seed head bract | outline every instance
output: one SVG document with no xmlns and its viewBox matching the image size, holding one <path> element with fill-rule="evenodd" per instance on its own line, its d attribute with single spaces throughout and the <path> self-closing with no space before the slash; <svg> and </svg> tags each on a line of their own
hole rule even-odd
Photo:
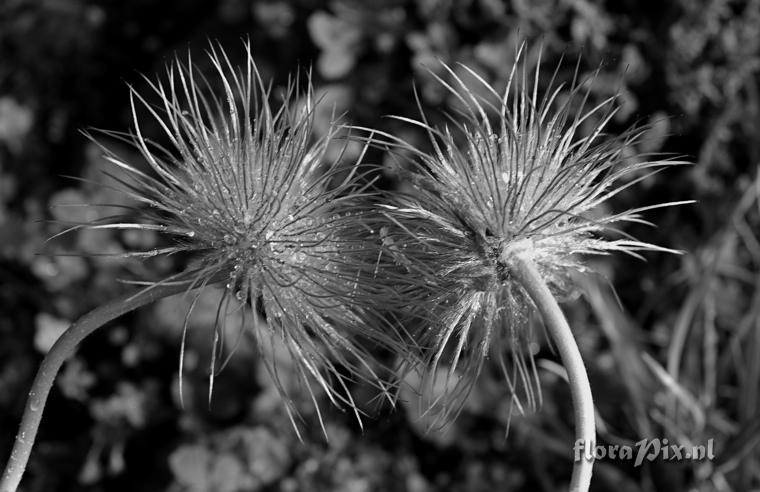
<svg viewBox="0 0 760 492">
<path fill-rule="evenodd" d="M 510 273 L 510 256 L 515 254 L 528 255 L 554 293 L 561 295 L 572 289 L 572 273 L 587 269 L 583 256 L 618 251 L 639 256 L 639 251 L 668 249 L 637 241 L 617 228 L 623 222 L 643 222 L 640 214 L 649 209 L 675 204 L 667 203 L 606 214 L 600 207 L 621 191 L 678 161 L 635 153 L 635 144 L 647 128 L 632 129 L 615 138 L 603 133 L 616 111 L 615 96 L 587 108 L 591 81 L 556 82 L 557 70 L 546 88 L 539 93 L 539 68 L 528 70 L 524 46 L 519 50 L 504 92 L 498 91 L 476 72 L 464 65 L 450 66 L 442 63 L 441 75 L 431 72 L 456 105 L 448 115 L 447 127 L 432 126 L 422 112 L 422 119 L 396 118 L 426 131 L 433 151 L 427 153 L 390 134 L 378 135 L 391 150 L 414 161 L 410 172 L 401 175 L 413 186 L 409 193 L 394 193 L 376 216 L 372 225 L 379 251 L 374 276 L 402 294 L 401 310 L 416 320 L 415 336 L 422 353 L 420 362 L 406 368 L 422 374 L 424 402 L 423 410 L 434 416 L 432 423 L 448 423 L 461 409 L 487 359 L 504 375 L 509 389 L 533 407 L 539 399 L 531 355 L 525 350 L 528 337 L 526 321 L 533 310 L 532 302 Z"/>
<path fill-rule="evenodd" d="M 319 386 L 332 401 L 359 414 L 348 387 L 353 380 L 362 378 L 387 391 L 363 342 L 393 347 L 396 341 L 368 303 L 345 252 L 362 248 L 362 239 L 351 237 L 358 210 L 353 204 L 367 194 L 368 182 L 354 164 L 341 165 L 343 153 L 327 153 L 328 145 L 340 142 L 338 124 L 320 138 L 312 132 L 316 105 L 310 85 L 297 105 L 298 80 L 290 84 L 278 109 L 272 108 L 272 92 L 262 79 L 247 44 L 245 66 L 236 70 L 221 47 L 212 44 L 207 54 L 214 68 L 213 76 L 204 76 L 190 60 L 170 64 L 162 81 L 148 80 L 150 96 L 130 91 L 134 126 L 133 133 L 102 132 L 137 148 L 150 167 L 145 171 L 115 154 L 103 143 L 107 158 L 128 179 L 121 179 L 121 189 L 139 204 L 124 215 L 80 226 L 97 229 L 131 229 L 156 231 L 169 239 L 166 248 L 129 253 L 137 257 L 188 253 L 193 260 L 183 272 L 148 284 L 148 289 L 165 282 L 189 281 L 196 287 L 221 281 L 227 290 L 221 306 L 241 301 L 255 307 L 266 316 L 268 328 L 251 333 L 262 357 L 272 339 L 280 339 L 292 357 L 298 382 L 317 404 L 315 389 Z M 266 364 L 294 419 L 295 414 L 276 364 L 270 360 Z M 143 133 L 146 120 L 163 130 L 162 143 L 151 141 Z M 212 365 L 219 361 L 217 340 L 213 345 Z"/>
</svg>

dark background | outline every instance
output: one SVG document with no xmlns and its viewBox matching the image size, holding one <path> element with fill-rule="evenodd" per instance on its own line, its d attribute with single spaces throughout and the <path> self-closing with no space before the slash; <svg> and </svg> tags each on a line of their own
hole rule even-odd
<svg viewBox="0 0 760 492">
<path fill-rule="evenodd" d="M 209 39 L 218 41 L 235 58 L 243 54 L 241 39 L 250 39 L 259 69 L 275 86 L 287 83 L 288 76 L 311 67 L 318 95 L 346 112 L 349 122 L 375 127 L 421 141 L 421 134 L 383 115 L 418 115 L 412 87 L 416 84 L 423 106 L 443 108 L 449 103 L 423 67 L 439 60 L 466 63 L 494 84 L 506 79 L 520 41 L 543 47 L 543 68 L 549 76 L 565 53 L 570 59 L 559 74 L 569 81 L 578 53 L 582 76 L 600 68 L 591 93 L 592 103 L 619 92 L 621 108 L 611 125 L 612 133 L 636 124 L 652 124 L 638 150 L 687 157 L 695 165 L 669 169 L 617 196 L 610 207 L 617 210 L 664 201 L 694 199 L 698 203 L 645 214 L 658 228 L 631 227 L 627 230 L 643 241 L 685 251 L 685 255 L 646 254 L 646 262 L 619 256 L 591 260 L 601 274 L 583 280 L 584 295 L 564 306 L 587 362 L 598 407 L 602 443 L 632 444 L 644 438 L 667 438 L 672 444 L 704 444 L 713 439 L 715 460 L 634 463 L 599 459 L 592 490 L 636 491 L 745 490 L 760 487 L 760 410 L 760 240 L 758 236 L 760 212 L 760 1 L 422 0 L 411 1 L 181 0 L 3 0 L 0 4 L 0 460 L 7 458 L 31 380 L 44 351 L 69 322 L 130 288 L 117 280 L 175 268 L 171 259 L 149 264 L 96 254 L 156 243 L 152 235 L 83 230 L 45 242 L 62 228 L 58 221 L 88 221 L 89 208 L 59 205 L 119 202 L 101 171 L 109 168 L 98 149 L 79 132 L 90 127 L 124 130 L 132 128 L 127 83 L 142 92 L 168 61 L 189 52 L 202 68 Z M 537 357 L 543 385 L 543 407 L 535 413 L 513 417 L 507 439 L 507 392 L 499 378 L 484 374 L 459 420 L 441 432 L 426 434 L 413 408 L 375 410 L 362 431 L 349 415 L 327 409 L 327 443 L 305 401 L 305 442 L 298 442 L 271 384 L 249 348 L 243 347 L 217 382 L 213 402 L 208 409 L 205 371 L 218 292 L 210 289 L 192 321 L 183 410 L 177 399 L 179 339 L 186 299 L 170 299 L 123 317 L 90 338 L 63 371 L 49 403 L 25 481 L 26 491 L 248 490 L 413 491 L 562 490 L 570 478 L 573 415 L 565 382 L 556 375 L 557 361 L 537 330 Z"/>
</svg>

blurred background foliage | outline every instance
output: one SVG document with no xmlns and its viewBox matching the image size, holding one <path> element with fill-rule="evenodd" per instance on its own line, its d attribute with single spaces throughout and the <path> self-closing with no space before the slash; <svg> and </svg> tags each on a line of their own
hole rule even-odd
<svg viewBox="0 0 760 492">
<path fill-rule="evenodd" d="M 597 461 L 593 491 L 742 491 L 760 488 L 760 175 L 760 0 L 611 1 L 595 0 L 220 0 L 3 0 L 0 6 L 0 460 L 5 463 L 32 377 L 42 356 L 70 321 L 130 288 L 118 279 L 151 278 L 177 268 L 172 259 L 137 263 L 117 256 L 130 247 L 151 248 L 159 239 L 147 232 L 79 231 L 48 242 L 67 222 L 92 219 L 99 209 L 74 204 L 124 204 L 126 199 L 109 188 L 108 165 L 79 130 L 90 127 L 124 130 L 132 127 L 126 85 L 147 89 L 142 73 L 153 79 L 174 55 L 190 54 L 203 70 L 208 39 L 218 40 L 234 57 L 243 56 L 240 39 L 251 39 L 258 66 L 275 87 L 286 84 L 290 73 L 310 71 L 323 105 L 316 126 L 322 133 L 334 108 L 350 122 L 392 132 L 425 146 L 423 134 L 385 115 L 419 116 L 414 90 L 434 122 L 444 121 L 436 110 L 455 107 L 430 73 L 445 76 L 437 62 L 465 63 L 497 87 L 503 87 L 520 41 L 529 40 L 528 67 L 540 62 L 547 81 L 564 54 L 559 80 L 571 82 L 578 54 L 580 78 L 592 78 L 590 104 L 619 93 L 620 108 L 610 128 L 613 133 L 634 124 L 651 125 L 636 151 L 686 156 L 696 165 L 670 169 L 619 195 L 612 205 L 618 209 L 663 201 L 697 199 L 697 204 L 647 213 L 658 228 L 631 227 L 628 231 L 645 241 L 683 250 L 685 255 L 648 254 L 645 262 L 619 256 L 592 260 L 600 274 L 583 280 L 583 296 L 564 305 L 590 370 L 603 443 L 629 444 L 654 436 L 687 446 L 714 440 L 715 460 L 668 462 Z M 220 293 L 209 288 L 192 320 L 186 359 L 184 407 L 177 397 L 177 359 L 186 298 L 169 299 L 124 317 L 90 339 L 64 369 L 49 404 L 25 483 L 27 491 L 297 491 L 561 490 L 569 480 L 573 434 L 569 395 L 555 356 L 537 329 L 535 349 L 543 385 L 543 406 L 538 413 L 514 416 L 505 439 L 509 400 L 499 377 L 484 374 L 460 419 L 442 431 L 426 434 L 410 394 L 395 412 L 375 406 L 368 391 L 365 410 L 374 415 L 361 430 L 349 415 L 327 410 L 328 443 L 304 401 L 306 440 L 298 442 L 269 379 L 245 343 L 218 379 L 211 406 L 205 402 L 211 330 Z M 369 158 L 386 165 L 385 186 L 405 186 L 397 178 L 399 163 L 377 150 Z"/>
</svg>

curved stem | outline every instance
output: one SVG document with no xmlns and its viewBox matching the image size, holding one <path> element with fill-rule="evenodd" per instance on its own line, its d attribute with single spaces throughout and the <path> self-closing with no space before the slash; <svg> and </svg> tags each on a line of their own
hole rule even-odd
<svg viewBox="0 0 760 492">
<path fill-rule="evenodd" d="M 44 407 L 55 378 L 62 365 L 75 351 L 82 340 L 106 323 L 121 315 L 162 298 L 186 291 L 194 285 L 189 282 L 157 285 L 139 292 L 122 296 L 87 313 L 69 327 L 54 344 L 43 360 L 32 385 L 15 442 L 0 483 L 0 492 L 16 492 L 28 462 L 42 416 Z"/>
<path fill-rule="evenodd" d="M 556 300 L 545 283 L 532 260 L 518 253 L 511 256 L 510 260 L 511 271 L 530 296 L 540 312 L 550 337 L 558 349 L 561 360 L 567 372 L 574 412 L 576 439 L 574 450 L 575 459 L 570 487 L 570 492 L 585 492 L 589 490 L 593 465 L 596 434 L 594 406 L 588 376 L 579 350 L 571 330 Z"/>
</svg>

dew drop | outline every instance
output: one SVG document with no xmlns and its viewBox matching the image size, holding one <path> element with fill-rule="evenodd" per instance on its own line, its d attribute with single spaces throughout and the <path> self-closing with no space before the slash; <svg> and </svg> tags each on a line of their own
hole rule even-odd
<svg viewBox="0 0 760 492">
<path fill-rule="evenodd" d="M 246 213 L 244 217 L 244 218 L 243 222 L 246 228 L 248 228 L 253 224 L 254 218 L 250 213 Z"/>
</svg>

